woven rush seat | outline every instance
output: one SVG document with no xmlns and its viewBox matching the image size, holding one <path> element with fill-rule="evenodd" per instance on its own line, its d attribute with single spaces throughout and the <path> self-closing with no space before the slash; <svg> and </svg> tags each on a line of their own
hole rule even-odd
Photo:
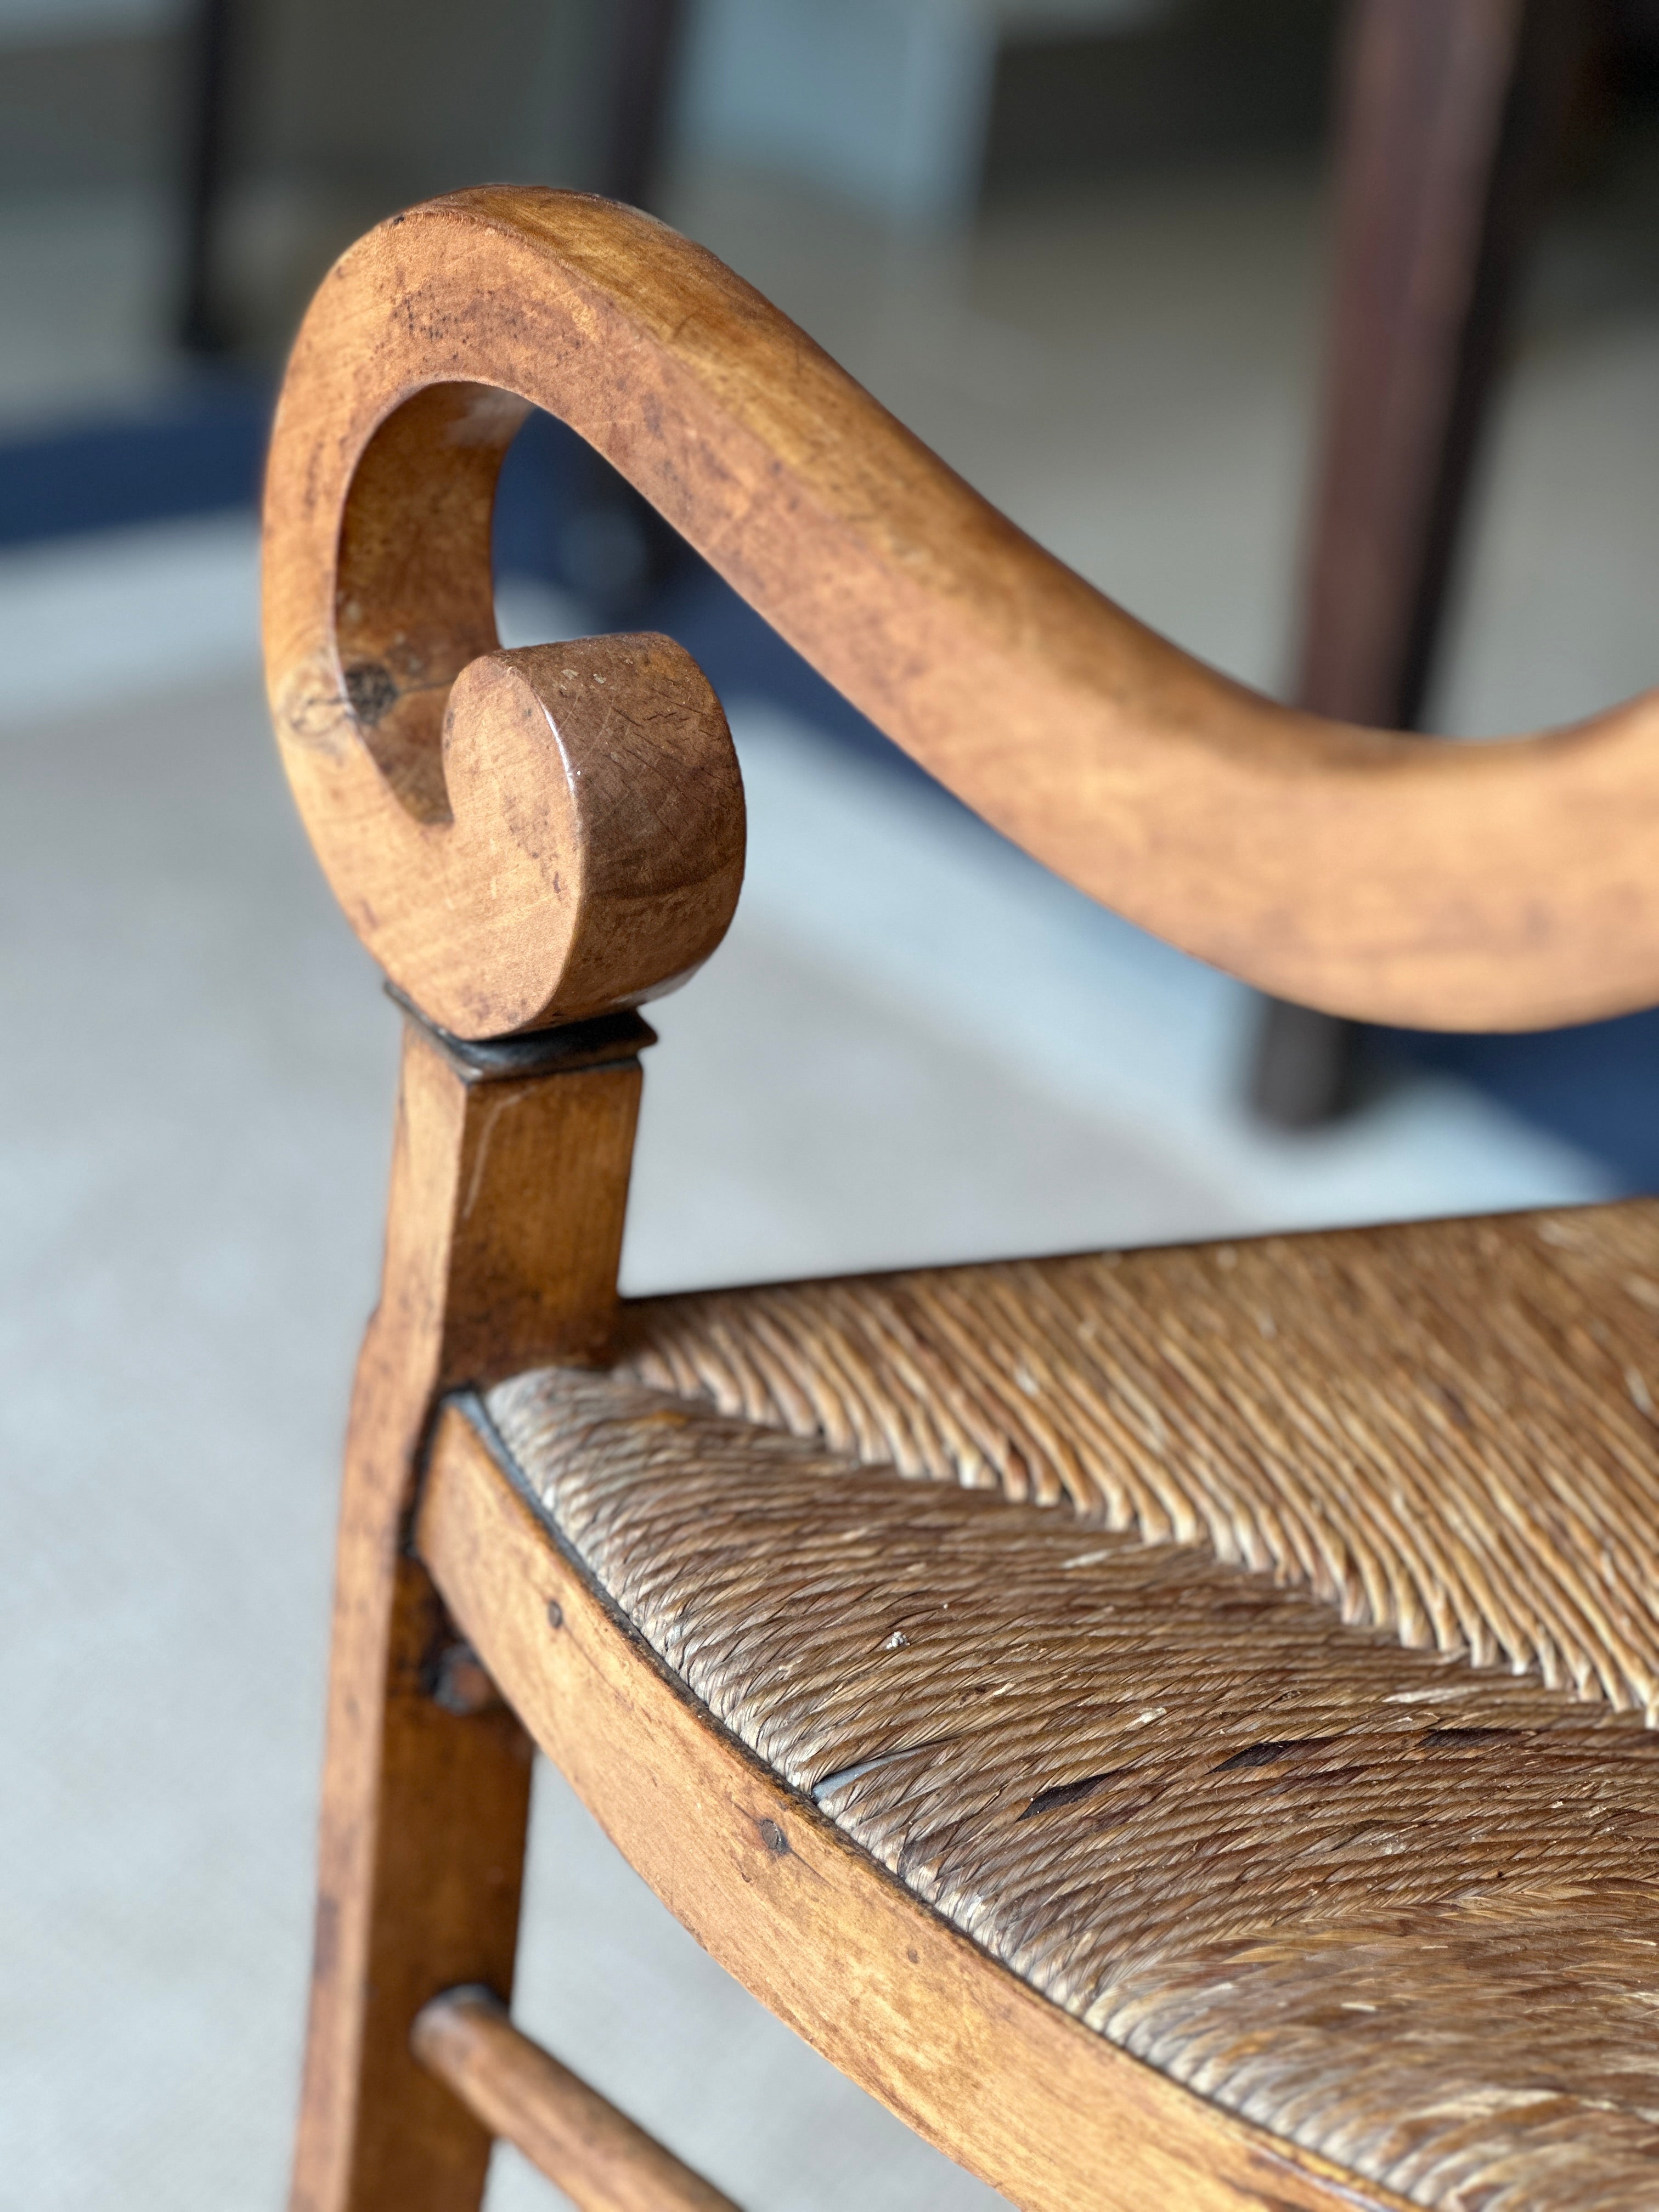
<svg viewBox="0 0 1659 2212">
<path fill-rule="evenodd" d="M 1658 1206 L 1626 1206 L 639 1301 L 625 1310 L 621 1363 L 608 1375 L 544 1368 L 495 1387 L 479 1414 L 540 1510 L 651 1647 L 723 1726 L 918 1898 L 1067 2014 L 1195 2093 L 1393 2197 L 1446 2209 L 1659 2204 L 1659 1437 Z"/>
</svg>

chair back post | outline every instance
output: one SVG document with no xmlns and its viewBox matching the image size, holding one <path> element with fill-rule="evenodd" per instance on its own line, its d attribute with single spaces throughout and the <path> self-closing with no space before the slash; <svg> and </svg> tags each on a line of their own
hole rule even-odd
<svg viewBox="0 0 1659 2212">
<path fill-rule="evenodd" d="M 412 2056 L 409 2037 L 420 2008 L 445 1989 L 476 1983 L 510 1999 L 531 1773 L 531 1741 L 474 1660 L 407 1539 L 437 1402 L 450 1389 L 538 1362 L 597 1363 L 608 1352 L 647 1024 L 628 1012 L 479 1048 L 448 1037 L 407 1012 L 382 1291 L 360 1358 L 345 1453 L 319 1847 L 319 1901 L 306 2063 L 292 2200 L 298 2212 L 471 2212 L 483 2189 L 490 2135 Z"/>
<path fill-rule="evenodd" d="M 349 919 L 385 969 L 406 1016 L 383 1283 L 359 1363 L 348 1437 L 338 1550 L 310 2022 L 292 2199 L 295 2212 L 472 2212 L 484 2185 L 490 2134 L 410 2051 L 415 2017 L 442 1990 L 474 1983 L 510 1997 L 530 1775 L 531 1743 L 465 1648 L 408 1540 L 427 1440 L 440 1397 L 539 1362 L 599 1363 L 608 1351 L 647 1027 L 634 1008 L 688 976 L 720 941 L 741 886 L 744 831 L 742 785 L 720 705 L 690 656 L 664 636 L 614 636 L 503 651 L 494 629 L 489 527 L 496 471 L 527 400 L 465 374 L 471 325 L 489 313 L 462 289 L 449 337 L 416 335 L 387 376 L 387 343 L 328 286 L 296 349 L 273 440 L 265 503 L 267 662 L 283 757 L 313 844 Z M 392 253 L 387 300 L 408 290 Z M 398 310 L 391 351 L 410 335 Z"/>
</svg>

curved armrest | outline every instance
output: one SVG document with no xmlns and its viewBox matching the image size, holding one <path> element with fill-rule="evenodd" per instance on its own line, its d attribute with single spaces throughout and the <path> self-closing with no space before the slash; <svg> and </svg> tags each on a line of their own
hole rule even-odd
<svg viewBox="0 0 1659 2212">
<path fill-rule="evenodd" d="M 298 338 L 276 423 L 267 495 L 266 641 L 272 706 L 290 780 L 326 872 L 361 934 L 400 985 L 445 1025 L 476 1036 L 649 995 L 707 956 L 728 920 L 741 870 L 741 802 L 720 710 L 691 664 L 665 640 L 611 640 L 511 655 L 495 651 L 488 535 L 495 468 L 529 402 L 557 414 L 617 466 L 795 647 L 907 751 L 988 819 L 1085 891 L 1170 941 L 1273 992 L 1337 1012 L 1414 1025 L 1522 1028 L 1599 1017 L 1659 1000 L 1659 693 L 1563 732 L 1470 746 L 1366 731 L 1287 710 L 1193 659 L 1121 611 L 998 514 L 781 314 L 708 254 L 639 213 L 580 195 L 503 186 L 453 195 L 392 220 L 349 251 L 322 287 Z"/>
</svg>

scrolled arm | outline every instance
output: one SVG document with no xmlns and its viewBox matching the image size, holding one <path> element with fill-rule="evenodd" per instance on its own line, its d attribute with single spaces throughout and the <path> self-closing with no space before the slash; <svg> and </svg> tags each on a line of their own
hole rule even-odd
<svg viewBox="0 0 1659 2212">
<path fill-rule="evenodd" d="M 502 654 L 493 628 L 488 526 L 499 459 L 530 404 L 561 416 L 616 465 L 813 665 L 944 783 L 1060 874 L 1154 933 L 1267 989 L 1339 1012 L 1425 1026 L 1522 1028 L 1601 1016 L 1659 1000 L 1659 694 L 1562 732 L 1467 747 L 1354 728 L 1290 711 L 1205 667 L 1120 611 L 993 510 L 777 312 L 706 252 L 635 212 L 570 193 L 491 187 L 432 203 L 381 226 L 347 254 L 323 285 L 296 343 L 274 431 L 266 504 L 266 648 L 272 708 L 289 778 L 325 868 L 359 932 L 398 984 L 443 1025 L 477 1036 L 647 998 L 706 957 L 729 920 L 742 869 L 742 799 L 720 711 L 690 661 L 665 639 L 612 639 Z"/>
</svg>

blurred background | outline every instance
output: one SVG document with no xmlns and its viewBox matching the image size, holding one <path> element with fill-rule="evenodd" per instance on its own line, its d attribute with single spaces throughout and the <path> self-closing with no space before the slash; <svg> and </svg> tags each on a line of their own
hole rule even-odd
<svg viewBox="0 0 1659 2212">
<path fill-rule="evenodd" d="M 1367 76 L 1340 0 L 0 0 L 0 824 L 5 1501 L 10 1541 L 0 1991 L 0 2203 L 275 2207 L 283 2199 L 306 1976 L 335 1470 L 355 1339 L 373 1297 L 391 1121 L 396 1023 L 313 868 L 277 774 L 258 686 L 255 509 L 265 426 L 289 338 L 331 258 L 385 213 L 458 185 L 505 179 L 603 190 L 647 206 L 727 258 L 1020 525 L 1133 611 L 1236 676 L 1282 694 L 1468 738 L 1581 715 L 1652 681 L 1659 489 L 1659 9 L 1628 0 L 1528 0 L 1462 205 L 1474 245 L 1437 325 L 1412 287 L 1455 227 L 1425 191 L 1434 106 Z M 629 1290 L 1584 1200 L 1659 1183 L 1659 1026 L 1648 1016 L 1525 1040 L 1359 1034 L 1259 1002 L 1055 884 L 908 765 L 558 426 L 535 420 L 510 453 L 497 514 L 497 601 L 507 642 L 659 626 L 700 657 L 732 715 L 751 804 L 750 876 L 728 945 L 655 1022 L 624 1271 Z M 992 2201 L 796 2045 L 701 1957 L 548 1774 L 540 1778 L 521 2007 L 529 2027 L 741 2200 L 793 2208 Z M 1352 453 L 1394 452 L 1367 427 L 1438 345 L 1443 392 L 1413 434 L 1426 522 L 1398 557 L 1396 642 L 1369 673 L 1331 661 L 1346 578 L 1387 519 Z M 546 2195 L 505 2153 L 491 2182 L 495 2212 Z M 1373 38 L 1428 20 L 1420 0 L 1367 0 Z"/>
</svg>

